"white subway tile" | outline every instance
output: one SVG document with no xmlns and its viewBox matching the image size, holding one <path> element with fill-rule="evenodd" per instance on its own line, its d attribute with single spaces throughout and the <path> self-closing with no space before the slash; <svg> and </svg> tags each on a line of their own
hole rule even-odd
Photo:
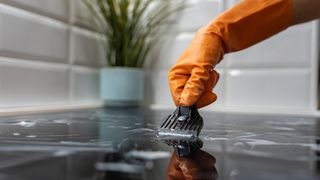
<svg viewBox="0 0 320 180">
<path fill-rule="evenodd" d="M 73 68 L 72 71 L 71 79 L 72 83 L 72 96 L 73 94 L 72 101 L 75 102 L 85 102 L 96 101 L 100 99 L 100 88 L 99 83 L 100 79 L 99 72 L 98 70 L 90 70 L 78 68 Z"/>
<path fill-rule="evenodd" d="M 154 104 L 167 106 L 171 107 L 175 106 L 172 100 L 169 88 L 169 86 L 167 78 L 167 72 L 165 71 L 148 71 L 150 72 L 146 72 L 145 76 L 146 76 L 145 102 L 148 104 Z"/>
<path fill-rule="evenodd" d="M 306 69 L 263 69 L 247 70 L 233 69 L 228 72 L 226 84 L 226 106 L 237 106 L 243 108 L 247 107 L 248 108 L 252 107 L 257 108 L 297 108 L 303 110 L 307 110 L 311 108 L 310 98 L 310 70 Z"/>
<path fill-rule="evenodd" d="M 242 0 L 224 0 L 226 1 L 226 5 L 227 5 L 226 9 L 228 9 L 232 7 L 241 1 Z"/>
<path fill-rule="evenodd" d="M 0 107 L 19 107 L 23 106 L 44 105 L 66 103 L 68 99 L 68 72 L 67 67 L 56 67 L 48 65 L 38 65 L 34 63 L 29 64 L 25 64 L 5 63 L 2 62 L 0 66 L 1 69 L 0 74 L 0 80 L 1 84 L 0 89 Z"/>
<path fill-rule="evenodd" d="M 68 38 L 67 27 L 65 24 L 46 18 L 25 12 L 9 6 L 5 5 L 0 5 L 0 39 L 1 37 L 0 46 L 0 54 L 5 56 L 41 60 L 46 61 L 67 62 Z"/>
<path fill-rule="evenodd" d="M 182 33 L 178 35 L 177 36 L 173 35 L 164 36 L 158 43 L 154 49 L 151 53 L 151 55 L 146 62 L 146 67 L 148 68 L 160 70 L 161 69 L 166 70 L 173 66 L 178 59 L 184 51 L 188 46 L 192 39 L 194 35 L 193 33 Z"/>
<path fill-rule="evenodd" d="M 81 28 L 73 28 L 72 32 L 73 40 L 73 49 L 72 51 L 74 60 L 74 64 L 80 65 L 95 66 L 101 66 L 106 64 L 105 47 L 103 43 L 102 37 L 99 34 L 90 32 L 91 31 L 83 30 L 79 29 Z"/>
<path fill-rule="evenodd" d="M 188 8 L 182 11 L 178 14 L 177 15 L 178 19 L 177 26 L 175 30 L 178 31 L 182 32 L 186 31 L 190 32 L 194 32 L 200 28 L 206 25 L 211 21 L 223 11 L 223 0 L 190 0 L 185 2 L 188 4 Z"/>
<path fill-rule="evenodd" d="M 69 0 L 4 0 L 4 3 L 8 4 L 21 8 L 28 10 L 34 11 L 36 12 L 40 12 L 40 13 L 45 15 L 52 16 L 64 19 L 68 19 L 68 6 Z"/>
<path fill-rule="evenodd" d="M 222 0 L 189 0 L 185 2 L 189 7 L 174 15 L 174 19 L 178 20 L 176 26 L 165 26 L 165 28 L 169 28 L 174 27 L 173 31 L 177 31 L 182 32 L 187 31 L 192 32 L 207 24 L 223 10 L 223 5 Z M 73 23 L 82 26 L 92 28 L 95 26 L 94 19 L 92 15 L 85 5 L 81 1 L 77 0 L 72 0 L 74 6 Z"/>
<path fill-rule="evenodd" d="M 88 9 L 85 5 L 81 0 L 70 0 L 73 4 L 74 9 L 72 17 L 72 23 L 81 26 L 86 27 L 91 29 L 95 27 L 94 18 L 90 11 Z"/>
<path fill-rule="evenodd" d="M 243 50 L 240 52 L 230 54 L 226 56 L 228 67 L 234 68 L 249 67 L 262 67 L 266 68 L 271 67 L 309 67 L 311 60 L 312 32 L 312 27 L 310 23 L 300 26 L 291 28 L 275 36 L 248 49 Z"/>
</svg>

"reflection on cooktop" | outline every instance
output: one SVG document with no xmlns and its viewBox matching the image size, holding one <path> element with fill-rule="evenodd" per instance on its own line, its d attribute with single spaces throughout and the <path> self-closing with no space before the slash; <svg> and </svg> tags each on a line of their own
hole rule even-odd
<svg viewBox="0 0 320 180">
<path fill-rule="evenodd" d="M 15 179 L 19 180 L 32 179 L 46 180 L 99 179 L 151 179 L 155 180 L 184 178 L 191 177 L 195 179 L 255 179 L 304 179 L 318 180 L 320 176 L 320 152 L 320 121 L 314 118 L 260 115 L 230 114 L 216 113 L 202 113 L 205 125 L 200 137 L 203 144 L 202 149 L 197 149 L 190 155 L 180 157 L 178 152 L 174 151 L 172 147 L 158 140 L 155 135 L 155 130 L 169 112 L 163 111 L 157 111 L 141 108 L 105 108 L 70 112 L 9 117 L 0 117 L 0 179 Z"/>
</svg>

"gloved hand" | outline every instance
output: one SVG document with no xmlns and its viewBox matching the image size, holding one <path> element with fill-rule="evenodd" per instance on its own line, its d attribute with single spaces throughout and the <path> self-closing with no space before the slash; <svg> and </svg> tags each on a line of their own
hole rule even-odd
<svg viewBox="0 0 320 180">
<path fill-rule="evenodd" d="M 253 45 L 289 27 L 292 23 L 292 4 L 291 0 L 244 0 L 215 19 L 205 27 L 200 29 L 187 49 L 178 60 L 176 64 L 170 69 L 168 76 L 172 96 L 176 105 L 185 106 L 189 106 L 196 104 L 198 108 L 208 105 L 216 100 L 217 96 L 212 91 L 220 76 L 213 69 L 221 60 L 224 54 L 244 49 Z"/>
<path fill-rule="evenodd" d="M 193 156 L 189 157 L 181 157 L 177 156 L 175 152 L 173 153 L 171 158 L 169 164 L 167 172 L 167 180 L 204 180 L 208 179 L 209 180 L 213 180 L 217 179 L 217 171 L 215 167 L 216 160 L 214 157 L 207 153 L 201 150 L 198 150 Z"/>
</svg>

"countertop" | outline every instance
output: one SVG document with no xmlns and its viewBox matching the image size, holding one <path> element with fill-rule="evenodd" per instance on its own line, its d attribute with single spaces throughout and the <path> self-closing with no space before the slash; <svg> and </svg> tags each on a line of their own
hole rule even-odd
<svg viewBox="0 0 320 180">
<path fill-rule="evenodd" d="M 67 112 L 35 115 L 0 117 L 0 179 L 16 179 L 20 180 L 31 179 L 47 180 L 96 179 L 165 179 L 168 167 L 169 160 L 173 154 L 173 149 L 157 139 L 155 135 L 155 130 L 166 116 L 172 112 L 166 111 L 158 111 L 142 108 L 104 108 Z M 216 160 L 212 164 L 212 173 L 222 180 L 253 180 L 264 179 L 316 180 L 320 179 L 320 119 L 293 116 L 249 115 L 244 114 L 208 113 L 200 112 L 204 119 L 205 125 L 200 137 L 203 143 L 202 153 L 208 154 Z"/>
</svg>

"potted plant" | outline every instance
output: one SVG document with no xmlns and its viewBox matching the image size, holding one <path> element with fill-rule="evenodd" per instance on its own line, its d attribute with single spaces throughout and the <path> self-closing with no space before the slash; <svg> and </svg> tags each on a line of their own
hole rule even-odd
<svg viewBox="0 0 320 180">
<path fill-rule="evenodd" d="M 107 105 L 136 105 L 143 100 L 144 92 L 144 77 L 143 66 L 147 56 L 159 39 L 160 31 L 164 29 L 164 25 L 169 23 L 171 15 L 185 7 L 183 1 L 161 0 L 82 0 L 93 15 L 98 28 L 106 42 L 106 59 L 108 63 L 108 67 L 103 68 L 100 75 L 101 83 L 101 96 Z"/>
</svg>

